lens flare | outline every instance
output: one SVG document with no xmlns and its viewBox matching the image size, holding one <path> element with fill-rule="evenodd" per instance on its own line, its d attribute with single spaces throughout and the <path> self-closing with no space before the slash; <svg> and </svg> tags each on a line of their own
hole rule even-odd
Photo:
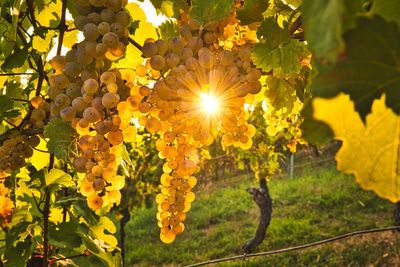
<svg viewBox="0 0 400 267">
<path fill-rule="evenodd" d="M 210 114 L 213 114 L 217 112 L 219 107 L 219 102 L 217 98 L 215 96 L 203 93 L 200 96 L 201 101 L 201 105 L 204 111 Z"/>
</svg>

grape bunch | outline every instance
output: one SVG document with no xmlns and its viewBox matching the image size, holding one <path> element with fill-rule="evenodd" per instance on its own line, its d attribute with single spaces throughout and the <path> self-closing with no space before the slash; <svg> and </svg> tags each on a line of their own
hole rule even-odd
<svg viewBox="0 0 400 267">
<path fill-rule="evenodd" d="M 211 22 L 202 27 L 183 13 L 179 25 L 179 35 L 169 40 L 146 40 L 142 50 L 143 56 L 147 59 L 146 63 L 139 67 L 142 76 L 158 71 L 163 77 L 156 80 L 152 88 L 143 85 L 138 92 L 143 96 L 138 110 L 144 115 L 138 121 L 151 133 L 158 133 L 160 137 L 156 144 L 160 157 L 166 159 L 161 180 L 161 193 L 157 195 L 158 211 L 157 216 L 158 224 L 161 229 L 160 237 L 163 242 L 170 243 L 174 241 L 176 235 L 181 233 L 184 228 L 183 222 L 194 198 L 194 194 L 191 190 L 197 182 L 194 176 L 199 162 L 198 148 L 212 144 L 217 134 L 222 133 L 222 142 L 225 147 L 232 145 L 247 149 L 252 146 L 252 138 L 255 134 L 255 127 L 246 123 L 247 116 L 244 106 L 246 100 L 251 100 L 253 95 L 259 93 L 262 87 L 259 81 L 261 73 L 252 63 L 250 56 L 252 43 L 226 39 L 224 34 L 225 28 L 229 25 L 237 24 L 234 14 L 219 22 Z M 230 44 L 228 49 L 226 43 Z"/>
<path fill-rule="evenodd" d="M 26 158 L 30 158 L 33 154 L 33 148 L 39 145 L 40 140 L 38 136 L 31 136 L 23 135 L 18 131 L 12 131 L 6 140 L 2 144 L 0 147 L 0 172 L 9 173 L 13 171 L 21 168 L 26 165 Z"/>
<path fill-rule="evenodd" d="M 73 159 L 73 168 L 84 176 L 79 182 L 80 192 L 87 198 L 88 206 L 95 211 L 119 202 L 121 197 L 119 190 L 124 186 L 124 177 L 117 175 L 119 158 L 122 142 L 135 142 L 136 134 L 136 129 L 131 123 L 132 113 L 138 108 L 135 101 L 132 97 L 131 92 L 135 92 L 135 72 L 131 70 L 123 70 L 111 69 L 112 62 L 122 57 L 125 53 L 129 35 L 128 28 L 131 21 L 131 15 L 124 9 L 128 1 L 118 0 L 76 0 L 72 2 L 79 14 L 74 18 L 75 27 L 83 33 L 84 40 L 76 44 L 63 56 L 55 56 L 50 62 L 55 72 L 50 78 L 50 86 L 47 94 L 51 100 L 50 107 L 51 118 L 59 118 L 70 123 L 77 134 L 78 153 Z"/>
</svg>

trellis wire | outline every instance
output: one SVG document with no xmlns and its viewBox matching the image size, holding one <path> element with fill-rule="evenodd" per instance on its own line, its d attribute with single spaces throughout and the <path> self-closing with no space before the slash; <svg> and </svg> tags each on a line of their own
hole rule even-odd
<svg viewBox="0 0 400 267">
<path fill-rule="evenodd" d="M 266 256 L 275 254 L 279 254 L 288 252 L 293 251 L 304 249 L 311 247 L 317 246 L 353 236 L 379 232 L 390 231 L 400 230 L 400 226 L 392 226 L 394 227 L 379 228 L 364 230 L 356 231 L 337 236 L 322 240 L 302 245 L 291 247 L 275 250 L 256 253 L 247 254 L 243 254 L 229 257 L 211 260 L 206 261 L 185 266 L 188 267 L 202 266 L 221 262 L 235 261 L 233 260 L 245 259 L 255 257 Z"/>
</svg>

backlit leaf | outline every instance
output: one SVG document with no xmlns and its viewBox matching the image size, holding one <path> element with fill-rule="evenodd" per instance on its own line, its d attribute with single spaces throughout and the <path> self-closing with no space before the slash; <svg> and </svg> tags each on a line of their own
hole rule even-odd
<svg viewBox="0 0 400 267">
<path fill-rule="evenodd" d="M 252 23 L 261 21 L 263 18 L 263 13 L 268 7 L 268 1 L 264 0 L 246 0 L 243 7 L 237 10 L 237 16 L 239 20 L 240 20 L 242 24 L 250 24 Z"/>
<path fill-rule="evenodd" d="M 371 113 L 366 118 L 365 125 L 354 108 L 354 104 L 350 99 L 348 95 L 340 94 L 334 98 L 330 99 L 317 98 L 313 100 L 314 114 L 315 119 L 325 122 L 332 128 L 335 138 L 343 142 L 342 146 L 336 156 L 337 164 L 337 168 L 344 172 L 353 174 L 361 187 L 367 190 L 373 190 L 376 194 L 393 202 L 400 201 L 400 165 L 399 156 L 400 148 L 399 144 L 400 136 L 400 118 L 393 111 L 385 106 L 385 97 L 373 101 Z"/>
<path fill-rule="evenodd" d="M 312 80 L 311 89 L 314 95 L 325 97 L 332 97 L 341 92 L 348 93 L 355 103 L 355 107 L 363 119 L 371 110 L 371 106 L 374 99 L 380 98 L 381 94 L 386 92 L 386 105 L 391 108 L 398 114 L 400 113 L 400 77 L 400 70 L 397 63 L 400 62 L 400 31 L 395 23 L 389 23 L 377 16 L 371 17 L 359 17 L 356 28 L 347 32 L 344 36 L 346 44 L 346 58 L 337 64 L 333 69 L 322 72 Z"/>
<path fill-rule="evenodd" d="M 69 122 L 64 121 L 58 118 L 49 122 L 44 128 L 44 136 L 49 139 L 47 146 L 49 152 L 54 154 L 58 159 L 67 160 L 68 158 L 68 153 L 71 147 L 71 143 L 72 143 L 74 139 L 73 130 Z"/>
<path fill-rule="evenodd" d="M 190 8 L 189 16 L 203 25 L 210 21 L 219 20 L 227 16 L 231 11 L 233 7 L 233 1 L 229 0 L 220 0 L 216 1 L 212 0 L 193 0 L 191 10 Z"/>
<path fill-rule="evenodd" d="M 95 225 L 90 227 L 90 231 L 93 235 L 96 238 L 101 240 L 107 244 L 111 247 L 115 247 L 118 245 L 118 241 L 112 234 L 116 233 L 116 227 L 112 221 L 107 217 L 100 217 L 99 223 Z M 106 234 L 105 231 L 109 232 L 111 234 Z"/>
</svg>

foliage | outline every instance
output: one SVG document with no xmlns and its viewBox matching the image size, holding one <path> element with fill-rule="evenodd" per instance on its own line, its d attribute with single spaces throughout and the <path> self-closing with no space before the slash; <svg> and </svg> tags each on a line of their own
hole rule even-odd
<svg viewBox="0 0 400 267">
<path fill-rule="evenodd" d="M 387 201 L 378 198 L 375 194 L 361 190 L 349 175 L 342 174 L 332 167 L 327 169 L 314 167 L 301 173 L 296 171 L 296 176 L 292 179 L 285 176 L 279 179 L 275 179 L 269 184 L 271 196 L 274 200 L 274 214 L 265 241 L 254 252 L 267 251 L 316 241 L 356 230 L 390 226 L 392 205 Z M 244 176 L 237 176 L 214 182 L 210 185 L 200 184 L 198 188 L 198 199 L 193 204 L 194 211 L 188 217 L 188 230 L 179 237 L 173 246 L 166 246 L 158 240 L 157 232 L 154 228 L 156 221 L 154 217 L 154 209 L 139 209 L 127 226 L 127 234 L 130 241 L 126 249 L 126 261 L 132 265 L 156 265 L 161 264 L 184 265 L 238 254 L 237 244 L 242 244 L 253 236 L 257 223 L 258 209 L 245 189 L 254 186 L 254 181 Z M 384 236 L 366 236 L 359 239 L 344 240 L 314 248 L 297 252 L 246 260 L 246 262 L 238 261 L 223 264 L 229 266 L 255 266 L 274 265 L 279 266 L 283 264 L 301 266 L 332 266 L 354 264 L 367 264 L 375 261 L 390 263 L 396 256 L 399 245 L 391 241 L 396 239 L 396 235 L 389 234 Z M 389 257 L 380 257 L 387 252 Z M 134 244 L 143 244 L 140 248 Z"/>
<path fill-rule="evenodd" d="M 395 203 L 400 200 L 400 193 L 397 186 L 399 179 L 398 174 L 396 170 L 398 165 L 398 129 L 399 118 L 389 109 L 384 105 L 385 101 L 384 97 L 373 102 L 371 113 L 367 116 L 364 124 L 354 109 L 354 104 L 350 101 L 348 96 L 342 94 L 334 98 L 327 100 L 318 98 L 314 99 L 313 104 L 316 111 L 314 117 L 328 124 L 334 130 L 334 137 L 343 142 L 343 144 L 336 156 L 337 164 L 337 168 L 344 172 L 354 174 L 361 187 L 367 190 L 372 190 L 382 198 L 386 198 Z M 352 129 L 351 133 L 348 132 L 348 128 Z"/>
<path fill-rule="evenodd" d="M 149 205 L 157 192 L 159 208 L 157 215 L 163 241 L 169 243 L 184 229 L 183 222 L 194 198 L 192 190 L 197 180 L 193 176 L 214 140 L 220 141 L 225 149 L 239 158 L 248 158 L 259 177 L 270 177 L 276 172 L 279 153 L 295 152 L 304 135 L 309 140 L 324 141 L 334 136 L 344 139 L 344 146 L 337 157 L 340 161 L 339 168 L 356 174 L 359 184 L 396 202 L 399 194 L 391 187 L 399 181 L 395 169 L 397 156 L 383 151 L 377 160 L 372 140 L 377 140 L 391 147 L 397 148 L 398 138 L 394 122 L 398 120 L 399 84 L 399 19 L 396 12 L 399 3 L 395 0 L 356 1 L 332 0 L 327 1 L 193 0 L 151 1 L 155 8 L 170 19 L 158 28 L 151 24 L 139 4 L 112 0 L 73 1 L 69 0 L 4 0 L 0 7 L 0 202 L 1 235 L 5 241 L 0 251 L 2 266 L 22 266 L 35 262 L 45 266 L 56 262 L 67 265 L 116 266 L 121 264 L 121 246 L 116 238 L 118 220 L 123 225 L 129 218 L 130 212 L 144 204 Z M 220 102 L 217 114 L 206 114 L 208 108 L 200 107 L 205 94 L 214 94 Z M 351 115 L 345 118 L 349 126 L 344 129 L 336 121 L 349 111 Z M 347 149 L 357 147 L 361 156 L 355 158 Z M 372 170 L 378 166 L 386 176 L 377 176 Z M 351 100 L 344 101 L 341 93 L 348 93 Z M 383 139 L 381 134 L 389 129 L 393 131 Z M 367 180 L 372 173 L 374 184 Z M 374 130 L 376 124 L 385 131 Z M 366 159 L 373 161 L 364 168 Z M 303 134 L 298 128 L 303 121 Z M 340 106 L 334 113 L 332 105 Z M 338 96 L 332 100 L 321 100 Z"/>
</svg>

